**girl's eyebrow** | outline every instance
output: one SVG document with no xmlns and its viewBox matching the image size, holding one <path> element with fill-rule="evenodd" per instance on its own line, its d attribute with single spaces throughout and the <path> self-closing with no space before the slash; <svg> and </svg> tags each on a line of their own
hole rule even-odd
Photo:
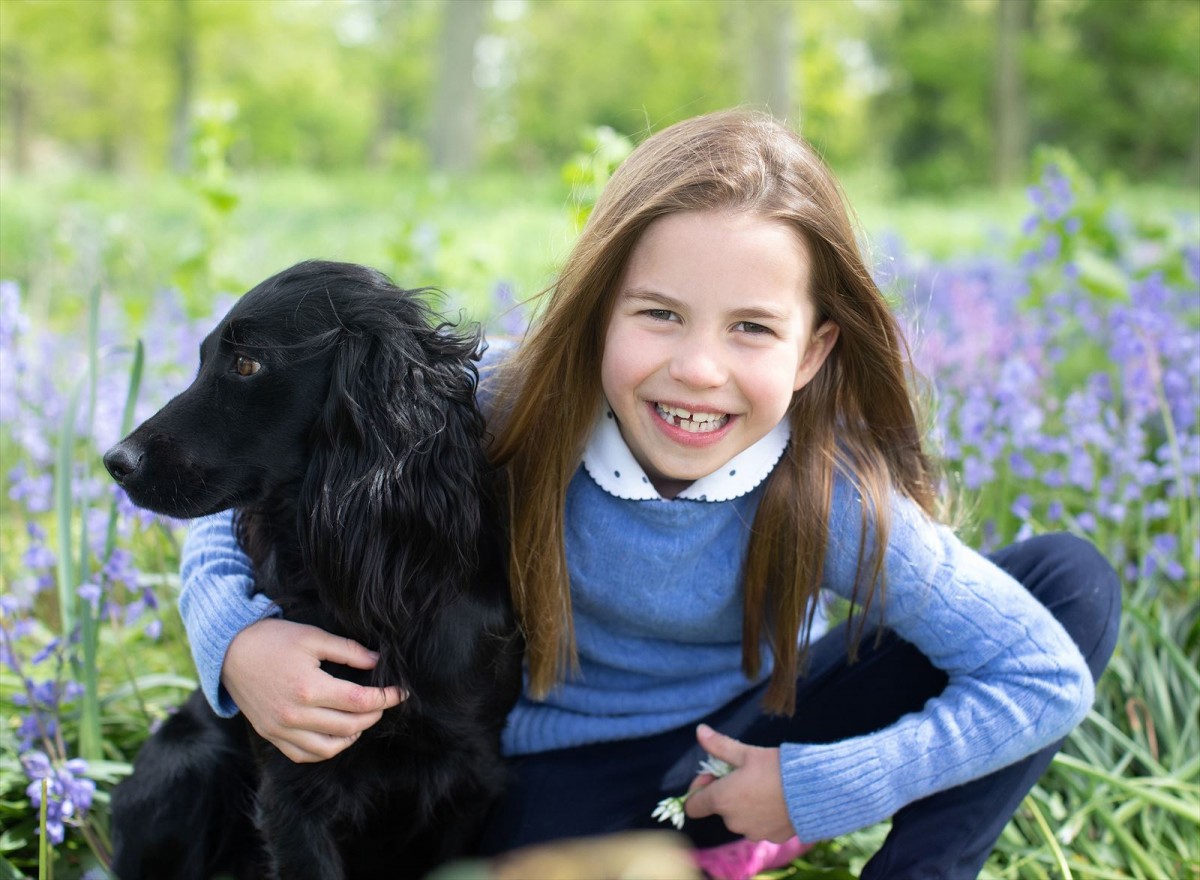
<svg viewBox="0 0 1200 880">
<path fill-rule="evenodd" d="M 622 298 L 633 303 L 641 302 L 671 311 L 680 312 L 686 309 L 686 304 L 673 297 L 652 289 L 638 287 L 625 289 L 622 293 Z M 779 311 L 758 306 L 750 305 L 731 310 L 728 317 L 736 321 L 746 321 L 756 323 L 766 323 L 787 321 L 790 315 Z"/>
<path fill-rule="evenodd" d="M 650 303 L 669 310 L 677 311 L 685 307 L 684 303 L 679 300 L 657 291 L 651 289 L 637 287 L 639 288 L 628 288 L 622 291 L 622 298 L 629 301 Z"/>
<path fill-rule="evenodd" d="M 775 311 L 753 306 L 749 306 L 738 309 L 731 313 L 731 317 L 737 320 L 755 323 L 769 323 L 786 321 L 788 316 Z"/>
</svg>

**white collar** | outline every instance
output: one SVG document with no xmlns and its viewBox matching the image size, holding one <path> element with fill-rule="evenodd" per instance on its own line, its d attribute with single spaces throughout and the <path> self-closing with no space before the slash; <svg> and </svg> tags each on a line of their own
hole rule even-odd
<svg viewBox="0 0 1200 880">
<path fill-rule="evenodd" d="M 583 453 L 583 465 L 594 482 L 610 495 L 626 500 L 663 500 L 629 449 L 621 434 L 614 414 L 606 401 Z M 785 417 L 764 437 L 729 461 L 718 471 L 699 478 L 676 496 L 680 499 L 714 502 L 727 501 L 749 493 L 768 476 L 782 456 L 790 437 L 790 424 Z"/>
</svg>

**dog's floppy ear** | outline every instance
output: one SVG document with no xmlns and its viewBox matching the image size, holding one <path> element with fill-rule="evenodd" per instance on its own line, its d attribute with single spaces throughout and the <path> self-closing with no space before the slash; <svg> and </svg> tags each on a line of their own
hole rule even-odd
<svg viewBox="0 0 1200 880">
<path fill-rule="evenodd" d="M 403 631 L 411 613 L 438 601 L 444 586 L 460 580 L 474 568 L 481 517 L 480 499 L 487 490 L 487 466 L 482 447 L 483 424 L 474 400 L 476 374 L 472 356 L 479 338 L 452 334 L 419 321 L 366 334 L 348 332 L 342 336 L 334 359 L 328 395 L 312 441 L 314 452 L 302 491 L 300 512 L 305 558 L 320 585 L 322 597 L 346 623 L 367 638 L 384 636 L 378 627 Z"/>
</svg>

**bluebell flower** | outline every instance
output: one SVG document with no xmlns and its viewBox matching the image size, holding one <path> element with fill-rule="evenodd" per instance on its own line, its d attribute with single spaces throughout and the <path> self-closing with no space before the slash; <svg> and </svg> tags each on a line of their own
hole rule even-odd
<svg viewBox="0 0 1200 880">
<path fill-rule="evenodd" d="M 95 783 L 84 775 L 87 771 L 87 763 L 80 759 L 73 759 L 56 768 L 45 753 L 31 750 L 22 756 L 21 761 L 27 777 L 31 780 L 26 789 L 26 794 L 35 810 L 41 810 L 44 785 L 46 800 L 46 829 L 48 841 L 56 845 L 62 843 L 65 836 L 65 820 L 82 817 L 91 806 L 95 791 Z"/>
<path fill-rule="evenodd" d="M 53 638 L 33 655 L 30 662 L 34 665 L 38 665 L 55 654 L 59 647 L 61 639 Z"/>
<path fill-rule="evenodd" d="M 22 556 L 22 563 L 26 568 L 34 570 L 54 568 L 57 564 L 57 556 L 43 544 L 32 544 Z"/>
<path fill-rule="evenodd" d="M 76 591 L 78 596 L 88 603 L 91 606 L 93 613 L 98 612 L 100 600 L 103 591 L 100 585 L 92 582 L 85 582 L 78 587 Z"/>
<path fill-rule="evenodd" d="M 1010 508 L 1012 513 L 1021 520 L 1027 520 L 1031 516 L 1033 507 L 1033 499 L 1027 494 L 1022 493 L 1014 500 Z"/>
</svg>

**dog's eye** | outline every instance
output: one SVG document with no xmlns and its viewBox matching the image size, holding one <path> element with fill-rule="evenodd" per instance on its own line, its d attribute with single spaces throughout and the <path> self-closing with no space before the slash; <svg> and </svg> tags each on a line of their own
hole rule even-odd
<svg viewBox="0 0 1200 880">
<path fill-rule="evenodd" d="M 245 377 L 253 375 L 261 369 L 261 364 L 257 361 L 245 356 L 240 356 L 236 359 L 235 368 L 238 374 Z"/>
</svg>

